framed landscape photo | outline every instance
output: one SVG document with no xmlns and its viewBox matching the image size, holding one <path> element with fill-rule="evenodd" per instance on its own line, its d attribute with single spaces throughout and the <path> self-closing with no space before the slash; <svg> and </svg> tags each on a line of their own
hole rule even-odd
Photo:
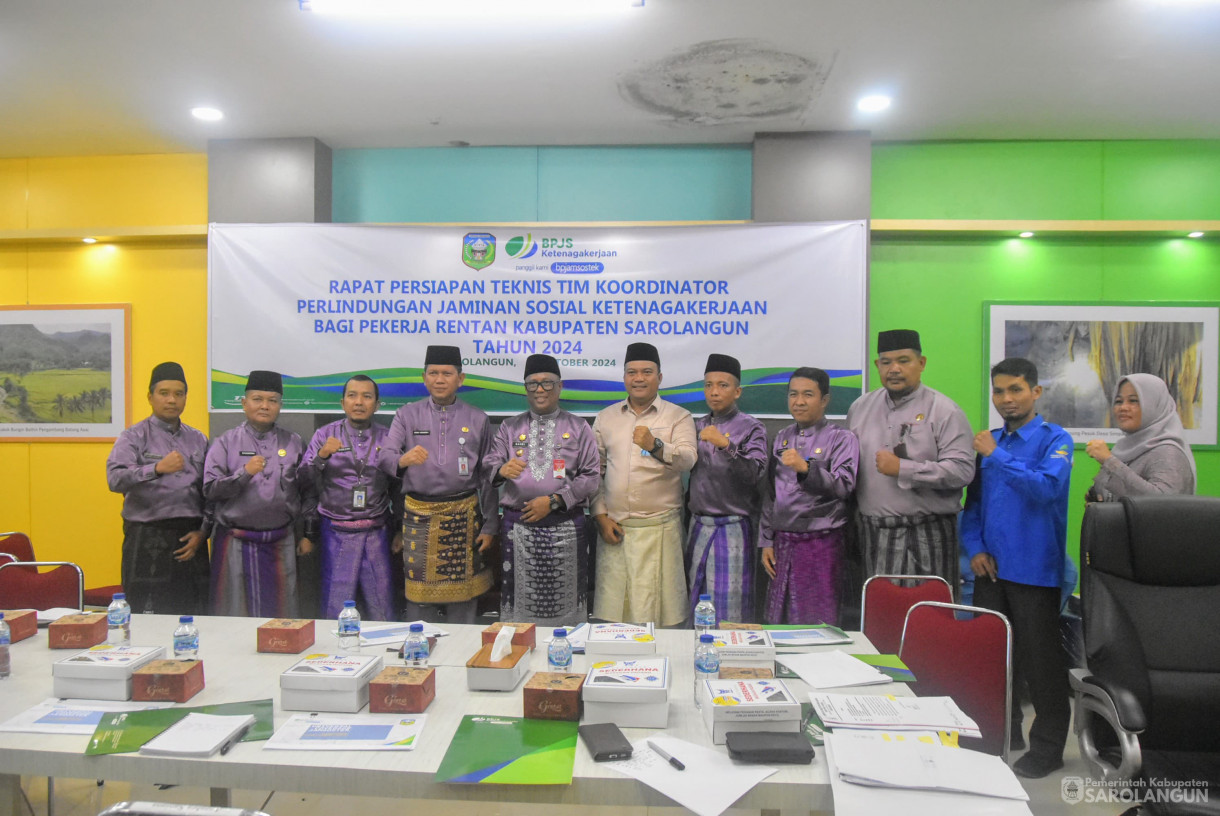
<svg viewBox="0 0 1220 816">
<path fill-rule="evenodd" d="M 1044 392 L 1038 403 L 1038 412 L 1046 419 L 1065 428 L 1079 445 L 1096 438 L 1115 443 L 1123 434 L 1113 423 L 1111 405 L 1116 385 L 1126 373 L 1152 373 L 1165 381 L 1177 404 L 1187 440 L 1193 447 L 1217 446 L 1217 386 L 1220 304 L 1197 303 L 986 303 L 988 345 L 985 405 L 993 428 L 1002 423 L 991 402 L 989 368 L 1007 357 L 1025 357 L 1036 365 Z"/>
<path fill-rule="evenodd" d="M 0 440 L 70 440 L 87 441 L 114 440 L 130 420 L 130 304 L 104 304 L 100 305 L 28 306 L 0 307 Z"/>
</svg>

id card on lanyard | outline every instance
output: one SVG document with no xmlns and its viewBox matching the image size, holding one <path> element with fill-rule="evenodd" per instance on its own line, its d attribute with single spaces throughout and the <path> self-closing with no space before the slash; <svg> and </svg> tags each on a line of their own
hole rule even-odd
<svg viewBox="0 0 1220 816">
<path fill-rule="evenodd" d="M 351 509 L 356 510 L 364 510 L 367 506 L 367 497 L 368 487 L 364 475 L 376 449 L 375 440 L 370 427 L 368 451 L 363 460 L 359 457 L 357 449 L 349 435 L 345 422 L 341 427 L 348 447 L 352 454 L 357 476 L 357 483 L 353 488 L 351 498 Z"/>
</svg>

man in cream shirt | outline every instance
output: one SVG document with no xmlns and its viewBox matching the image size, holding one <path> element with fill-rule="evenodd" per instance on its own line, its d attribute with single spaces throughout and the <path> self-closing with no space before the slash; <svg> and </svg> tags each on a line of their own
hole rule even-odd
<svg viewBox="0 0 1220 816">
<path fill-rule="evenodd" d="M 611 621 L 652 622 L 669 627 L 683 623 L 688 613 L 682 551 L 685 536 L 682 525 L 683 488 L 681 475 L 693 467 L 698 455 L 694 420 L 688 411 L 658 397 L 661 373 L 658 350 L 649 343 L 629 344 L 624 364 L 624 383 L 629 398 L 603 409 L 592 424 L 601 460 L 602 483 L 592 502 L 592 514 L 599 530 L 593 617 Z"/>
</svg>

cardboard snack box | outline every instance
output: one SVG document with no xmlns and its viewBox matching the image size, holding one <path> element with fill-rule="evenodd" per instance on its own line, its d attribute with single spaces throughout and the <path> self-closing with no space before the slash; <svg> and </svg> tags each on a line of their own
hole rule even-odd
<svg viewBox="0 0 1220 816">
<path fill-rule="evenodd" d="M 10 637 L 12 644 L 34 635 L 37 631 L 37 613 L 33 610 L 0 610 L 4 615 L 4 621 L 10 626 Z"/>
<path fill-rule="evenodd" d="M 55 649 L 84 649 L 106 642 L 109 622 L 106 613 L 83 613 L 64 616 L 48 625 L 48 647 Z"/>
<path fill-rule="evenodd" d="M 284 653 L 295 654 L 303 651 L 315 643 L 315 624 L 314 620 L 292 619 L 274 619 L 261 624 L 257 629 L 257 651 L 263 653 Z"/>
<path fill-rule="evenodd" d="M 132 699 L 138 701 L 173 702 L 184 703 L 202 690 L 205 685 L 203 662 L 199 660 L 155 660 L 135 670 L 132 677 Z"/>
<path fill-rule="evenodd" d="M 373 713 L 422 713 L 435 698 L 436 694 L 435 668 L 395 666 L 383 669 L 370 683 L 369 710 Z"/>
<path fill-rule="evenodd" d="M 741 666 L 724 666 L 722 665 L 719 672 L 719 679 L 724 680 L 744 680 L 771 679 L 775 677 L 773 669 L 768 668 Z"/>
<path fill-rule="evenodd" d="M 555 672 L 536 672 L 526 683 L 523 690 L 523 716 L 527 718 L 552 720 L 579 721 L 582 713 L 581 692 L 586 675 Z"/>
<path fill-rule="evenodd" d="M 590 624 L 585 640 L 585 654 L 591 658 L 625 659 L 629 657 L 641 657 L 656 654 L 656 643 L 653 624 L 649 622 L 644 624 L 614 623 L 600 623 Z"/>
<path fill-rule="evenodd" d="M 511 626 L 515 629 L 512 639 L 512 646 L 524 646 L 531 650 L 536 649 L 536 625 L 531 623 L 496 622 L 482 631 L 482 644 L 488 644 L 493 643 L 498 633 L 503 626 Z"/>
</svg>

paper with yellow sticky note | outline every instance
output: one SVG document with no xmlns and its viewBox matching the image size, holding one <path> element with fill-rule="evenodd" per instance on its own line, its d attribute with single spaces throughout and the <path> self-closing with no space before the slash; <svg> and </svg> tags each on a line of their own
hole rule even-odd
<svg viewBox="0 0 1220 816">
<path fill-rule="evenodd" d="M 976 723 L 959 708 L 950 697 L 897 697 L 890 695 L 863 695 L 820 693 L 810 693 L 810 699 L 818 716 L 828 730 L 842 728 L 881 730 L 933 730 L 956 731 L 966 737 L 980 737 L 981 733 Z"/>
</svg>

